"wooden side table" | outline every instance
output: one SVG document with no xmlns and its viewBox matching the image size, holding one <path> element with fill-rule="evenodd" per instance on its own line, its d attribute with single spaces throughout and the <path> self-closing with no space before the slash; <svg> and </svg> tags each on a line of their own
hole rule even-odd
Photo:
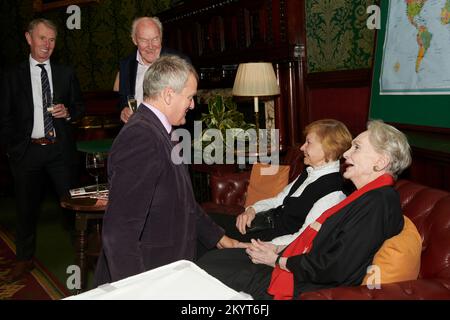
<svg viewBox="0 0 450 320">
<path fill-rule="evenodd" d="M 61 199 L 60 203 L 61 207 L 71 210 L 75 212 L 75 223 L 76 239 L 75 248 L 76 252 L 75 259 L 75 264 L 80 267 L 81 278 L 80 281 L 81 285 L 77 293 L 83 292 L 86 288 L 87 266 L 87 261 L 86 256 L 88 244 L 88 224 L 89 220 L 102 220 L 106 208 L 107 202 L 106 200 L 99 200 L 91 198 L 71 198 L 70 196 L 66 196 Z"/>
</svg>

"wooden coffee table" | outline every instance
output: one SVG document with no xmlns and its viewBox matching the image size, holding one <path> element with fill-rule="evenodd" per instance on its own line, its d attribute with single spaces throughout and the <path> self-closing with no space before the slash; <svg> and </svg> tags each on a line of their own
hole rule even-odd
<svg viewBox="0 0 450 320">
<path fill-rule="evenodd" d="M 77 293 L 83 292 L 86 289 L 87 263 L 86 257 L 88 244 L 88 224 L 89 220 L 102 220 L 106 208 L 107 202 L 106 200 L 99 200 L 91 198 L 71 198 L 70 196 L 66 196 L 61 199 L 60 203 L 61 207 L 75 212 L 75 223 L 76 239 L 75 248 L 76 252 L 75 259 L 75 264 L 79 266 L 81 279 L 80 280 L 80 288 L 77 289 Z"/>
</svg>

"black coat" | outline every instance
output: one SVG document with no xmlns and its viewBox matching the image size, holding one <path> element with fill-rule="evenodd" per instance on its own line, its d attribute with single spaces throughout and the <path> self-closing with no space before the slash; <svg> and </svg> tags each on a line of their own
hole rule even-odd
<svg viewBox="0 0 450 320">
<path fill-rule="evenodd" d="M 288 257 L 287 262 L 287 267 L 294 275 L 294 297 L 298 296 L 300 292 L 314 291 L 326 288 L 342 286 L 357 286 L 361 284 L 368 267 L 372 262 L 374 256 L 385 240 L 394 236 L 401 232 L 404 220 L 402 215 L 398 193 L 391 187 L 382 187 L 366 193 L 337 212 L 325 221 L 314 240 L 310 252 L 296 256 Z M 253 264 L 243 249 L 226 249 L 212 251 L 204 255 L 197 263 L 202 268 L 235 290 L 249 293 L 256 299 L 267 299 L 272 298 L 267 293 L 272 274 L 273 268 L 266 265 Z"/>
</svg>

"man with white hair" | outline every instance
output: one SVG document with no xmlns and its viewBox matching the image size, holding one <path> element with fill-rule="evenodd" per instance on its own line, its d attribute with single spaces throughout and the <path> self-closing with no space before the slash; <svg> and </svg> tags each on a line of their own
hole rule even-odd
<svg viewBox="0 0 450 320">
<path fill-rule="evenodd" d="M 121 113 L 120 118 L 125 124 L 133 112 L 128 106 L 128 96 L 134 96 L 137 101 L 138 107 L 143 100 L 143 90 L 142 86 L 144 75 L 151 64 L 162 55 L 169 54 L 179 54 L 174 51 L 162 47 L 163 26 L 157 17 L 140 17 L 133 20 L 131 31 L 131 37 L 133 42 L 137 47 L 135 52 L 120 61 L 120 70 L 116 78 L 115 89 L 119 91 Z M 182 57 L 189 61 L 184 55 Z"/>
</svg>

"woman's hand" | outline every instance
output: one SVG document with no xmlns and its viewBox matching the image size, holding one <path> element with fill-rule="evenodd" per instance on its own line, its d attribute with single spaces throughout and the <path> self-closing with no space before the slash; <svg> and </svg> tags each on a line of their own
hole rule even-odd
<svg viewBox="0 0 450 320">
<path fill-rule="evenodd" d="M 277 251 L 277 246 L 271 243 L 261 241 L 260 239 L 256 240 L 252 239 L 251 244 L 246 250 L 246 252 L 253 263 L 258 264 L 264 264 L 275 268 L 275 263 L 278 256 Z"/>
<path fill-rule="evenodd" d="M 246 227 L 250 227 L 251 223 L 254 219 L 256 214 L 255 209 L 252 207 L 248 207 L 247 210 L 239 215 L 236 220 L 236 227 L 239 231 L 242 234 L 246 234 Z"/>
</svg>

